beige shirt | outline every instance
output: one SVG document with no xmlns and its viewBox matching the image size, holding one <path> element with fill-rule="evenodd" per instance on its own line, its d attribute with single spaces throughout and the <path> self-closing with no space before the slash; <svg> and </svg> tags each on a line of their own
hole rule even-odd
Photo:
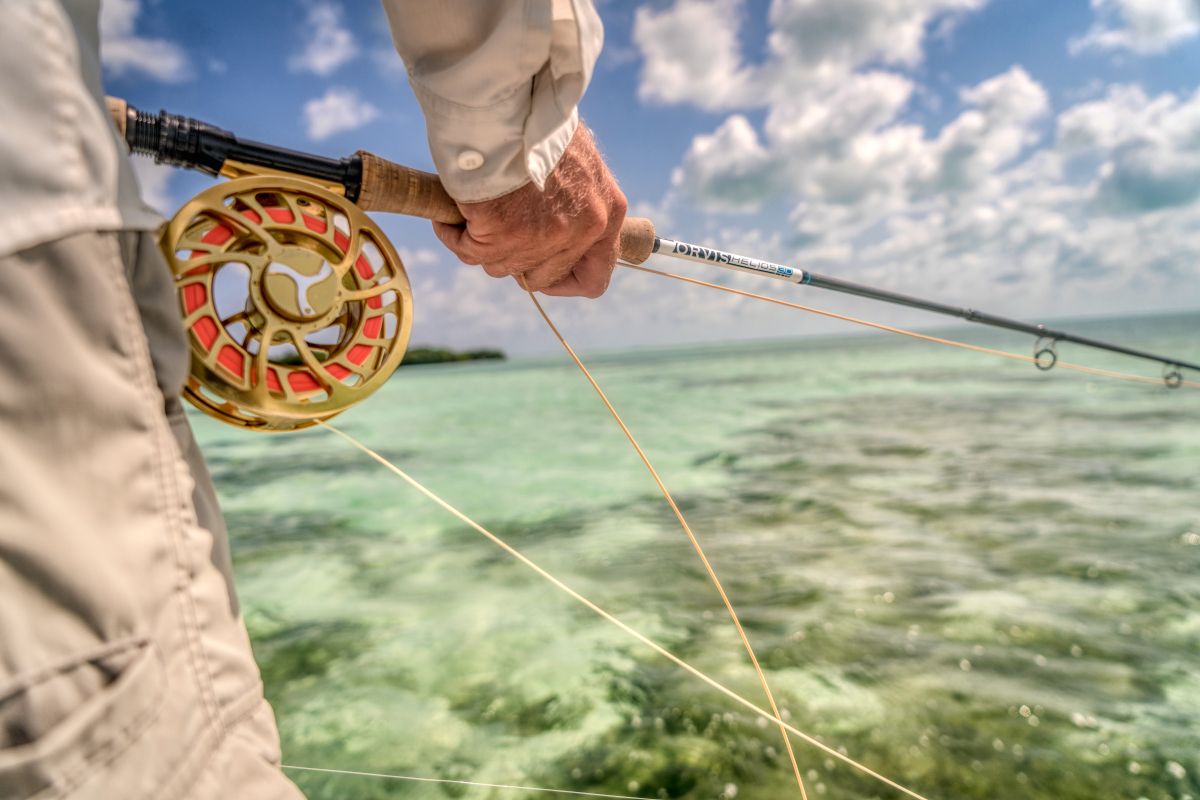
<svg viewBox="0 0 1200 800">
<path fill-rule="evenodd" d="M 141 202 L 134 177 L 117 134 L 105 111 L 100 79 L 98 19 L 100 0 L 0 0 L 0 147 L 0 256 L 85 231 L 144 230 L 156 228 L 162 219 Z"/>
<path fill-rule="evenodd" d="M 410 83 L 425 115 L 431 152 L 438 171 L 450 194 L 461 202 L 478 201 L 503 195 L 530 181 L 541 189 L 569 142 L 578 124 L 577 106 L 589 82 L 603 43 L 603 26 L 590 0 L 384 0 L 396 46 L 408 69 Z"/>
<path fill-rule="evenodd" d="M 426 116 L 430 147 L 436 166 L 452 196 L 461 201 L 477 201 L 501 196 L 531 181 L 541 188 L 579 124 L 576 108 L 591 77 L 603 40 L 602 24 L 589 0 L 383 0 L 398 50 L 407 65 L 411 83 Z M 122 144 L 105 111 L 99 56 L 98 16 L 100 0 L 0 0 L 0 110 L 0 256 L 84 231 L 152 230 L 162 218 L 142 202 Z"/>
</svg>

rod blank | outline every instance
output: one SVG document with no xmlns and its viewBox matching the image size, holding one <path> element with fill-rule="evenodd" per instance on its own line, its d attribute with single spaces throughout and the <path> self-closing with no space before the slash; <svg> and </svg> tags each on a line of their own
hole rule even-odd
<svg viewBox="0 0 1200 800">
<path fill-rule="evenodd" d="M 1157 362 L 1169 368 L 1184 368 L 1200 371 L 1200 364 L 1157 354 L 1056 329 L 1040 324 L 1032 324 L 965 307 L 960 307 L 873 287 L 706 247 L 656 237 L 653 253 L 703 263 L 805 285 L 958 318 L 983 325 L 1027 334 L 1057 342 L 1070 342 L 1097 349 Z"/>
</svg>

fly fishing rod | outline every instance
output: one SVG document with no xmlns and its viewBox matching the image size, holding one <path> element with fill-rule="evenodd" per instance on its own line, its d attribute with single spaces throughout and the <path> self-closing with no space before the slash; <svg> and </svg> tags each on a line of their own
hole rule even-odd
<svg viewBox="0 0 1200 800">
<path fill-rule="evenodd" d="M 412 294 L 401 259 L 381 229 L 364 212 L 377 211 L 410 215 L 450 224 L 462 224 L 465 218 L 436 175 L 407 167 L 362 150 L 338 160 L 241 138 L 226 130 L 182 115 L 144 112 L 110 96 L 108 103 L 112 118 L 131 151 L 163 163 L 229 178 L 190 199 L 162 230 L 159 243 L 175 277 L 193 365 L 184 395 L 205 413 L 240 427 L 266 431 L 295 430 L 326 420 L 378 389 L 400 363 L 411 331 Z M 658 254 L 928 311 L 1037 337 L 1034 362 L 1043 371 L 1057 363 L 1056 342 L 1070 342 L 1161 363 L 1168 387 L 1183 384 L 1182 367 L 1200 371 L 1199 364 L 970 309 L 888 291 L 724 251 L 659 237 L 651 219 L 627 218 L 621 230 L 620 259 L 635 266 Z"/>
<path fill-rule="evenodd" d="M 1160 363 L 1164 366 L 1164 382 L 1173 389 L 1182 383 L 1182 367 L 1200 371 L 1200 364 L 1163 356 L 1069 332 L 1050 328 L 1042 324 L 1032 324 L 965 307 L 955 306 L 822 275 L 801 269 L 776 264 L 715 249 L 667 239 L 656 236 L 651 252 L 683 260 L 715 265 L 729 269 L 773 278 L 800 285 L 805 285 L 958 318 L 988 326 L 1038 336 L 1034 363 L 1039 369 L 1048 370 L 1057 363 L 1056 342 L 1069 342 Z"/>
</svg>

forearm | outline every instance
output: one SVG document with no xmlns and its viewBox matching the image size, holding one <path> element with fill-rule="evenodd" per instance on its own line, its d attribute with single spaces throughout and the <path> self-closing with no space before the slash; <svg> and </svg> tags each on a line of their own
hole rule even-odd
<svg viewBox="0 0 1200 800">
<path fill-rule="evenodd" d="M 566 150 L 578 124 L 576 107 L 588 83 L 602 44 L 603 30 L 590 0 L 440 0 L 436 4 L 419 0 L 383 0 L 398 52 L 406 64 L 413 89 L 425 115 L 431 151 L 439 173 L 450 194 L 461 202 L 479 202 L 504 195 L 532 181 L 540 190 Z"/>
</svg>

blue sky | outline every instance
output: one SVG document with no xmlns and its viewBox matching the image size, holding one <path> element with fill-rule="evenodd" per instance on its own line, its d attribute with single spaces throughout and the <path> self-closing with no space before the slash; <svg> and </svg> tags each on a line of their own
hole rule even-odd
<svg viewBox="0 0 1200 800">
<path fill-rule="evenodd" d="M 664 235 L 714 244 L 756 256 L 1025 318 L 1188 309 L 1200 300 L 1200 0 L 668 0 L 646 3 L 599 1 L 607 47 L 582 108 L 636 212 L 652 215 Z M 104 0 L 106 89 L 141 107 L 187 113 L 259 140 L 340 157 L 362 147 L 403 163 L 430 168 L 421 117 L 391 44 L 381 6 L 371 0 L 172 3 L 150 0 Z M 576 341 L 592 349 L 845 330 L 828 323 L 716 293 L 628 273 L 600 301 L 556 300 L 550 306 Z M 462 346 L 497 344 L 513 352 L 544 352 L 554 347 L 515 285 L 490 279 L 443 252 L 423 221 L 378 218 L 403 254 L 414 284 L 417 341 Z M 143 163 L 138 168 L 146 195 L 166 213 L 207 183 L 205 178 Z M 902 324 L 937 324 L 926 316 L 809 291 L 801 301 Z M 722 274 L 721 281 L 794 297 L 802 290 Z M 704 266 L 680 268 L 706 278 Z"/>
</svg>

